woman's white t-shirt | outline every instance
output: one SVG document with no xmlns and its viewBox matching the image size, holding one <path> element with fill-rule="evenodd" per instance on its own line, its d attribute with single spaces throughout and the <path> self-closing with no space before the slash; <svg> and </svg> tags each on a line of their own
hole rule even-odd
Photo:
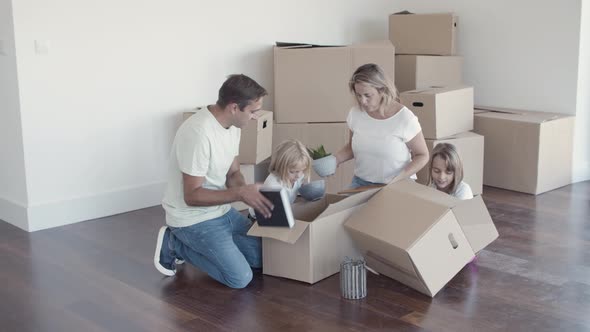
<svg viewBox="0 0 590 332">
<path fill-rule="evenodd" d="M 471 189 L 469 185 L 463 181 L 457 186 L 457 187 L 454 193 L 450 193 L 450 195 L 461 200 L 464 200 L 471 199 L 474 197 Z M 437 188 L 435 184 L 431 184 L 431 188 L 432 187 L 436 189 Z"/>
<path fill-rule="evenodd" d="M 410 151 L 406 144 L 408 142 L 421 132 L 421 127 L 416 116 L 405 106 L 389 119 L 374 119 L 356 106 L 350 110 L 347 120 L 348 126 L 353 133 L 352 142 L 352 148 L 355 160 L 355 175 L 366 181 L 378 183 L 388 183 L 403 170 L 411 160 Z M 413 179 L 417 177 L 412 174 Z"/>
</svg>

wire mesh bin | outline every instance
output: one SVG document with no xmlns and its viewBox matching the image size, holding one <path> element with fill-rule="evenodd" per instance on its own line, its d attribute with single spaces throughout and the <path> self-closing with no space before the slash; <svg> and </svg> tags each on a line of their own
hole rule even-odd
<svg viewBox="0 0 590 332">
<path fill-rule="evenodd" d="M 366 297 L 367 293 L 366 284 L 366 262 L 362 259 L 358 260 L 354 260 L 347 257 L 341 264 L 340 269 L 340 278 L 341 296 L 347 299 L 360 299 Z"/>
</svg>

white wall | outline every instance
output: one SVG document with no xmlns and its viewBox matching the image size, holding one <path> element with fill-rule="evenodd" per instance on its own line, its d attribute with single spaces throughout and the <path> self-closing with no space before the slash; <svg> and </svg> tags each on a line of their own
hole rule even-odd
<svg viewBox="0 0 590 332">
<path fill-rule="evenodd" d="M 590 0 L 583 0 L 582 4 L 581 27 L 580 39 L 579 60 L 578 89 L 576 118 L 575 141 L 577 143 L 574 147 L 574 168 L 573 173 L 574 181 L 582 181 L 590 179 L 590 87 Z"/>
<path fill-rule="evenodd" d="M 23 143 L 19 107 L 19 99 L 13 22 L 11 0 L 0 0 L 0 135 L 0 220 L 9 220 L 14 224 L 22 228 L 27 228 L 26 208 L 27 200 L 23 147 Z"/>
<path fill-rule="evenodd" d="M 576 115 L 576 132 L 574 140 L 574 154 L 573 181 L 590 180 L 590 160 L 588 143 L 590 96 L 588 71 L 590 31 L 581 40 L 580 31 L 581 22 L 580 15 L 582 0 L 523 0 L 517 1 L 503 0 L 489 1 L 449 0 L 445 1 L 435 0 L 395 0 L 395 12 L 406 9 L 416 13 L 445 12 L 451 11 L 459 15 L 458 34 L 458 52 L 464 56 L 464 80 L 475 87 L 475 103 L 482 105 L 552 112 Z M 589 0 L 584 0 L 585 30 L 588 31 Z"/>
<path fill-rule="evenodd" d="M 159 204 L 162 195 L 169 149 L 180 112 L 196 105 L 215 101 L 217 89 L 228 74 L 239 72 L 252 76 L 271 92 L 264 105 L 272 110 L 272 45 L 276 40 L 337 44 L 373 39 L 386 39 L 388 14 L 405 8 L 419 12 L 454 11 L 460 16 L 459 50 L 465 57 L 465 80 L 476 87 L 476 101 L 481 104 L 527 108 L 574 114 L 576 109 L 577 62 L 579 39 L 579 1 L 473 1 L 469 0 L 441 1 L 376 0 L 322 1 L 221 0 L 215 1 L 175 0 L 164 2 L 152 0 L 97 1 L 83 0 L 17 0 L 13 5 L 20 97 L 20 111 L 26 168 L 29 231 Z M 35 53 L 35 40 L 50 46 L 47 54 Z M 9 185 L 24 194 L 23 180 Z M 18 120 L 13 120 L 11 128 L 18 127 Z M 22 161 L 13 168 L 22 170 Z"/>
<path fill-rule="evenodd" d="M 344 44 L 363 39 L 387 39 L 387 13 L 391 11 L 389 0 L 372 1 L 369 7 L 365 1 L 228 1 L 175 0 L 166 2 L 151 0 L 102 1 L 78 0 L 20 0 L 14 2 L 14 13 L 27 179 L 29 183 L 29 207 L 30 231 L 159 204 L 162 196 L 169 149 L 179 118 L 178 113 L 195 105 L 214 102 L 220 85 L 228 74 L 239 72 L 253 76 L 272 93 L 272 44 L 278 40 Z M 46 55 L 35 53 L 35 40 L 48 44 L 50 49 Z M 272 97 L 264 104 L 272 110 Z"/>
</svg>

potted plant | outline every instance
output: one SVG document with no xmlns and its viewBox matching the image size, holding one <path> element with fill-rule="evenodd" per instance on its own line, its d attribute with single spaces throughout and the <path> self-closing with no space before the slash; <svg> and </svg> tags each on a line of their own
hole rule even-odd
<svg viewBox="0 0 590 332">
<path fill-rule="evenodd" d="M 334 174 L 336 170 L 337 166 L 337 162 L 335 157 L 329 153 L 326 152 L 324 146 L 322 145 L 314 149 L 307 148 L 312 160 L 312 167 L 317 174 L 321 177 L 325 177 Z"/>
</svg>

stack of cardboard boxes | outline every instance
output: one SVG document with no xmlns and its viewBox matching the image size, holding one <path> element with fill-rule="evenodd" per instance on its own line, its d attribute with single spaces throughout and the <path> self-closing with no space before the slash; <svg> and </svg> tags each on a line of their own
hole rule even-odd
<svg viewBox="0 0 590 332">
<path fill-rule="evenodd" d="M 283 44 L 274 48 L 274 68 L 275 128 L 273 138 L 273 147 L 287 139 L 297 139 L 311 149 L 323 145 L 328 153 L 335 153 L 347 143 L 350 135 L 346 121 L 348 113 L 355 101 L 348 87 L 348 82 L 355 69 L 366 63 L 375 63 L 381 66 L 390 77 L 394 78 L 395 58 L 395 50 L 390 41 L 379 41 L 345 46 L 327 46 L 300 44 Z M 354 161 L 349 161 L 339 166 L 335 175 L 326 178 L 327 193 L 336 193 L 351 184 L 354 168 Z M 318 175 L 313 172 L 312 179 L 318 179 Z"/>
<path fill-rule="evenodd" d="M 238 160 L 240 163 L 240 170 L 244 176 L 245 182 L 249 184 L 260 182 L 264 182 L 269 173 L 268 172 L 272 150 L 273 122 L 273 113 L 265 110 L 256 111 L 256 119 L 250 122 L 246 127 L 242 128 L 241 134 Z M 231 205 L 239 211 L 245 210 L 249 207 L 242 202 L 235 202 Z M 194 111 L 183 113 L 183 121 L 190 117 L 201 107 L 197 107 Z"/>
<path fill-rule="evenodd" d="M 455 144 L 463 161 L 464 169 L 464 181 L 470 185 L 474 195 L 482 194 L 483 180 L 484 137 L 472 132 L 474 120 L 473 111 L 474 95 L 473 88 L 462 84 L 462 57 L 456 54 L 456 41 L 457 17 L 451 13 L 439 14 L 394 14 L 389 16 L 389 36 L 396 49 L 396 84 L 401 93 L 400 98 L 402 103 L 410 109 L 419 119 L 429 152 L 440 142 Z M 417 174 L 419 184 L 428 184 L 428 165 Z"/>
</svg>

